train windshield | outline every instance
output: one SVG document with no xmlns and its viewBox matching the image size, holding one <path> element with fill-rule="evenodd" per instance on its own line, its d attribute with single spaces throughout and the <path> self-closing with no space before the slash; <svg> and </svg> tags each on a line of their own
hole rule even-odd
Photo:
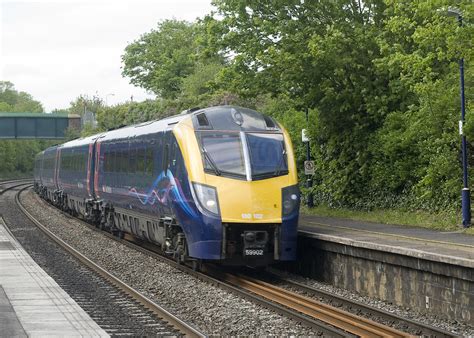
<svg viewBox="0 0 474 338">
<path fill-rule="evenodd" d="M 285 148 L 282 134 L 260 133 L 246 133 L 249 151 L 252 175 L 253 178 L 257 178 L 269 176 L 277 176 L 288 173 Z"/>
<path fill-rule="evenodd" d="M 204 155 L 205 169 L 213 171 L 219 176 L 221 172 L 233 175 L 245 176 L 246 174 L 245 164 L 242 143 L 239 133 L 202 133 L 201 136 L 202 151 Z"/>
<path fill-rule="evenodd" d="M 259 179 L 287 174 L 288 170 L 285 147 L 284 144 L 283 135 L 278 133 L 230 132 L 202 131 L 199 137 L 205 170 L 214 174 L 219 175 L 237 176 L 241 178 L 254 179 Z"/>
</svg>

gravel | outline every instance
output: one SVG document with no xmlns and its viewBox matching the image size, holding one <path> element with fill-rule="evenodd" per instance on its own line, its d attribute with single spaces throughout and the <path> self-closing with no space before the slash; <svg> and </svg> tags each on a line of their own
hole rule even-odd
<svg viewBox="0 0 474 338">
<path fill-rule="evenodd" d="M 8 227 L 16 238 L 36 263 L 62 287 L 98 324 L 111 335 L 146 336 L 156 336 L 164 334 L 169 336 L 176 335 L 176 330 L 171 327 L 128 296 L 124 296 L 118 289 L 112 286 L 102 278 L 84 266 L 53 242 L 45 235 L 24 215 L 20 212 L 13 200 L 13 191 L 1 197 L 0 203 L 0 211 Z"/>
<path fill-rule="evenodd" d="M 141 292 L 158 304 L 164 307 L 185 321 L 193 324 L 209 335 L 257 335 L 314 336 L 316 332 L 290 319 L 270 311 L 265 308 L 189 275 L 145 254 L 139 252 L 108 238 L 84 225 L 78 220 L 65 216 L 58 210 L 48 205 L 32 192 L 32 190 L 22 195 L 22 201 L 31 213 L 57 235 L 79 251 L 123 281 Z"/>
</svg>

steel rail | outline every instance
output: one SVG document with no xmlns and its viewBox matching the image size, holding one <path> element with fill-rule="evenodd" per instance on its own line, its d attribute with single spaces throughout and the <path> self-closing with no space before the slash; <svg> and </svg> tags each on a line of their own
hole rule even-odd
<svg viewBox="0 0 474 338">
<path fill-rule="evenodd" d="M 96 264 L 81 253 L 69 245 L 48 229 L 44 225 L 28 212 L 21 202 L 19 197 L 22 192 L 30 186 L 26 186 L 15 194 L 15 201 L 20 209 L 39 229 L 60 246 L 90 269 L 94 271 L 140 303 L 172 326 L 187 337 L 206 337 L 206 335 L 195 328 L 191 325 L 183 321 L 171 313 L 154 302 L 138 291 L 132 288 Z"/>
<path fill-rule="evenodd" d="M 429 325 L 406 318 L 379 308 L 374 307 L 355 300 L 345 298 L 336 294 L 294 281 L 273 272 L 266 272 L 266 277 L 276 282 L 283 283 L 302 292 L 338 303 L 338 304 L 355 310 L 358 312 L 363 312 L 368 314 L 372 317 L 381 318 L 396 323 L 404 324 L 410 328 L 419 332 L 426 336 L 441 337 L 455 337 L 452 333 Z"/>
<path fill-rule="evenodd" d="M 0 185 L 22 181 L 31 181 L 34 179 L 32 178 L 17 178 L 19 179 L 14 179 L 0 180 Z"/>
<path fill-rule="evenodd" d="M 222 276 L 228 282 L 264 297 L 282 305 L 290 307 L 311 317 L 320 319 L 327 323 L 335 326 L 358 336 L 365 337 L 406 337 L 411 335 L 393 328 L 333 307 L 315 300 L 276 286 L 266 282 L 249 277 L 226 273 Z"/>
<path fill-rule="evenodd" d="M 31 180 L 28 180 L 28 182 L 21 183 L 6 187 L 1 190 L 0 191 L 0 196 L 9 191 L 21 186 L 26 185 L 31 185 Z M 24 181 L 26 180 L 12 180 L 14 181 L 0 182 L 0 185 L 8 184 L 13 183 Z"/>
</svg>

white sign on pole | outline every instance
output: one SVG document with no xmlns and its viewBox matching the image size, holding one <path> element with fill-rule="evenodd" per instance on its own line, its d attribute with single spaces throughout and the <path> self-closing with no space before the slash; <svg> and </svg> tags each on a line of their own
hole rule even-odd
<svg viewBox="0 0 474 338">
<path fill-rule="evenodd" d="M 304 143 L 309 142 L 309 139 L 306 133 L 307 132 L 306 129 L 302 129 L 302 133 L 301 131 L 302 137 L 302 142 Z"/>
<path fill-rule="evenodd" d="M 315 171 L 315 168 L 314 161 L 305 161 L 304 164 L 305 171 L 305 175 L 314 175 Z"/>
</svg>

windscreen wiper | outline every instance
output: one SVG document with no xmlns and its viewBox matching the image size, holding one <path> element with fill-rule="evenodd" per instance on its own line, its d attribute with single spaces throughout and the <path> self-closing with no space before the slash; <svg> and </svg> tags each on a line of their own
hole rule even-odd
<svg viewBox="0 0 474 338">
<path fill-rule="evenodd" d="M 221 175 L 221 171 L 220 171 L 215 163 L 212 158 L 207 151 L 204 146 L 203 146 L 201 150 L 202 154 L 204 154 L 204 155 L 208 162 L 211 166 L 211 167 L 217 176 L 219 176 Z"/>
</svg>

